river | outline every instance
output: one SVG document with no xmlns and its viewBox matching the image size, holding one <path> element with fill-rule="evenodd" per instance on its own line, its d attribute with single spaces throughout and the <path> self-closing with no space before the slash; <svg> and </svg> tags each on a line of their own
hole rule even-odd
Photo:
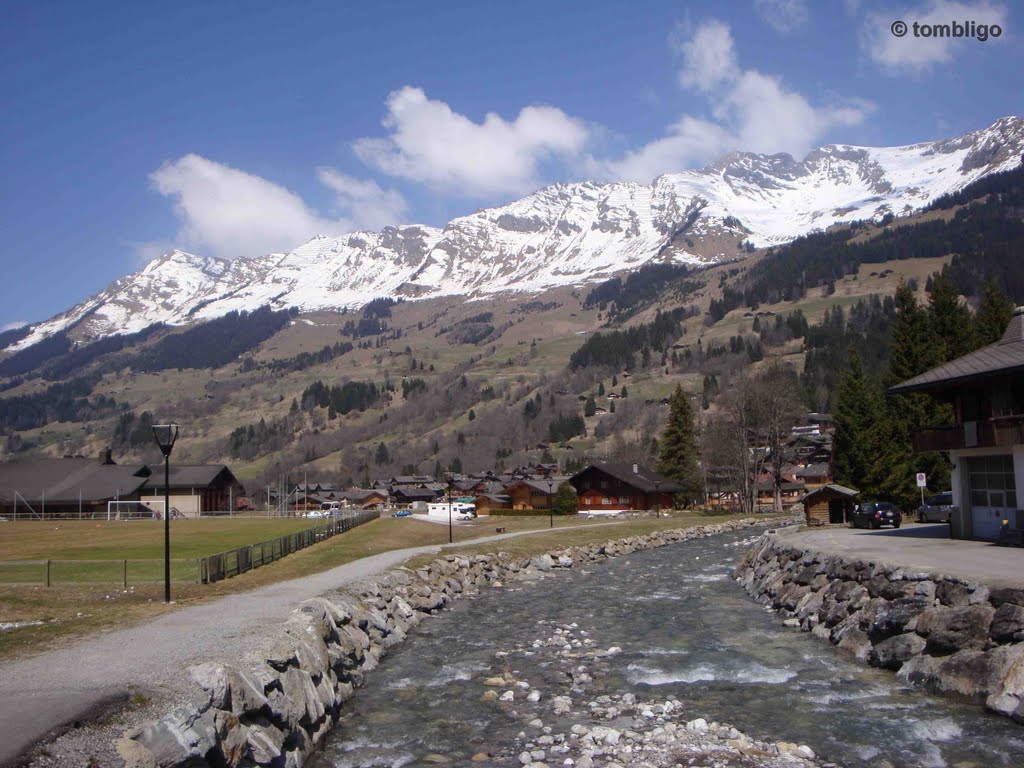
<svg viewBox="0 0 1024 768">
<path fill-rule="evenodd" d="M 903 685 L 894 675 L 843 659 L 829 644 L 783 625 L 776 615 L 750 599 L 731 579 L 732 565 L 750 541 L 749 531 L 690 541 L 565 571 L 533 584 L 511 583 L 456 602 L 453 608 L 423 622 L 405 643 L 394 649 L 347 707 L 346 714 L 312 763 L 318 768 L 371 768 L 441 763 L 467 764 L 473 754 L 493 753 L 492 765 L 515 765 L 523 729 L 522 707 L 481 701 L 484 679 L 511 669 L 547 697 L 566 691 L 566 671 L 537 642 L 568 625 L 592 647 L 622 649 L 600 660 L 585 691 L 576 689 L 577 711 L 551 722 L 556 732 L 586 719 L 588 702 L 602 695 L 630 692 L 649 699 L 677 698 L 692 716 L 731 723 L 752 737 L 768 741 L 784 740 L 809 745 L 820 759 L 848 766 L 986 767 L 1024 765 L 1024 728 L 976 706 L 932 696 Z"/>
</svg>

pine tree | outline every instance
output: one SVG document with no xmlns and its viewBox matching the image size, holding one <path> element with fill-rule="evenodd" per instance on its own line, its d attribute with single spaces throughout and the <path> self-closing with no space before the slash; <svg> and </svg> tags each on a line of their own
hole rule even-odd
<svg viewBox="0 0 1024 768">
<path fill-rule="evenodd" d="M 698 454 L 695 435 L 693 411 L 688 397 L 679 383 L 670 399 L 670 413 L 661 442 L 658 471 L 682 487 L 680 494 L 687 505 L 703 498 L 703 479 L 698 464 Z"/>
<path fill-rule="evenodd" d="M 967 306 L 963 303 L 951 278 L 941 273 L 934 276 L 929 293 L 928 316 L 934 343 L 938 345 L 937 355 L 944 361 L 956 359 L 970 352 L 973 344 L 971 316 Z"/>
<path fill-rule="evenodd" d="M 594 416 L 596 412 L 596 404 L 594 396 L 590 395 L 585 402 L 584 409 L 584 416 L 589 417 Z"/>
<path fill-rule="evenodd" d="M 877 392 L 865 373 L 862 359 L 856 349 L 851 344 L 836 394 L 835 431 L 833 446 L 833 476 L 837 482 L 859 490 L 867 490 L 870 470 L 876 449 L 872 441 L 876 432 L 876 423 L 881 411 L 881 402 Z"/>
<path fill-rule="evenodd" d="M 1011 319 L 1013 310 L 1013 304 L 1003 291 L 991 280 L 987 280 L 983 286 L 981 300 L 973 322 L 975 348 L 979 348 L 999 341 Z"/>
<path fill-rule="evenodd" d="M 385 444 L 381 442 L 376 449 L 375 458 L 376 464 L 380 465 L 388 463 L 390 459 L 388 450 Z"/>
<path fill-rule="evenodd" d="M 467 418 L 468 421 L 473 421 L 476 419 L 476 415 L 474 410 L 470 408 Z"/>
<path fill-rule="evenodd" d="M 578 510 L 578 501 L 577 494 L 574 487 L 569 482 L 562 482 L 559 486 L 552 499 L 552 513 L 558 515 L 569 515 L 576 514 Z"/>
<path fill-rule="evenodd" d="M 602 396 L 606 394 L 605 388 L 603 382 L 599 382 L 598 392 L 598 396 Z"/>
<path fill-rule="evenodd" d="M 913 434 L 917 430 L 950 422 L 952 417 L 948 407 L 923 394 L 903 394 L 888 397 L 872 438 L 876 447 L 869 475 L 868 489 L 871 494 L 896 503 L 907 511 L 915 505 L 917 494 L 914 478 L 916 472 L 926 472 L 931 487 L 949 487 L 949 461 L 939 453 L 914 453 Z M 910 286 L 901 283 L 895 297 L 896 313 L 891 331 L 888 369 L 883 379 L 887 388 L 918 375 L 945 362 L 928 321 L 928 314 L 918 305 Z"/>
<path fill-rule="evenodd" d="M 611 413 L 615 413 L 616 409 L 616 405 L 614 400 L 611 400 L 609 404 L 609 412 Z"/>
</svg>

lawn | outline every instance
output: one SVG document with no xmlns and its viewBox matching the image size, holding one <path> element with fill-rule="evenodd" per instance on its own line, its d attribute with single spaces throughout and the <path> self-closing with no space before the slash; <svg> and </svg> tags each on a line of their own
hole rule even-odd
<svg viewBox="0 0 1024 768">
<path fill-rule="evenodd" d="M 307 548 L 245 574 L 210 585 L 182 582 L 173 585 L 171 607 L 162 603 L 163 583 L 135 585 L 125 589 L 118 584 L 57 584 L 49 589 L 38 584 L 0 585 L 0 622 L 44 622 L 40 625 L 0 632 L 0 659 L 44 650 L 68 639 L 132 624 L 180 607 L 323 571 L 367 556 L 396 549 L 448 543 L 448 526 L 403 519 L 382 518 Z M 45 555 L 97 559 L 100 552 L 118 563 L 129 549 L 162 558 L 162 528 L 147 522 L 98 523 L 45 522 L 2 523 L 0 549 L 6 560 L 42 559 Z M 172 521 L 172 553 L 187 552 L 194 557 L 262 540 L 310 525 L 308 521 L 284 519 L 234 519 L 222 520 Z M 505 527 L 508 532 L 548 528 L 548 517 L 529 518 L 485 518 L 453 527 L 455 542 L 465 542 L 494 533 L 496 527 Z M 583 528 L 602 521 L 555 518 L 557 536 L 559 528 Z M 594 539 L 615 538 L 608 526 L 593 530 Z M 11 536 L 25 527 L 24 536 Z"/>
</svg>

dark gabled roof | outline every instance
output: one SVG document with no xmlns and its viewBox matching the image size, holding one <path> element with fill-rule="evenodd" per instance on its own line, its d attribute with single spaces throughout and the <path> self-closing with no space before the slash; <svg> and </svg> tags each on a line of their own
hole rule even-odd
<svg viewBox="0 0 1024 768">
<path fill-rule="evenodd" d="M 507 504 L 511 503 L 511 497 L 505 494 L 484 493 L 482 494 L 478 494 L 476 498 L 486 498 L 498 503 Z"/>
<path fill-rule="evenodd" d="M 0 463 L 0 493 L 7 499 L 12 500 L 18 495 L 23 499 L 33 502 L 44 499 L 55 504 L 77 502 L 80 497 L 86 501 L 109 500 L 134 494 L 146 483 L 151 471 L 148 465 L 131 465 L 101 464 L 91 458 L 69 458 L 65 459 L 45 459 Z"/>
<path fill-rule="evenodd" d="M 619 462 L 593 462 L 590 466 L 572 476 L 571 481 L 591 469 L 596 469 L 640 490 L 647 492 L 655 492 L 657 482 L 657 490 L 661 492 L 674 492 L 681 491 L 682 487 L 659 473 L 639 465 L 635 465 Z M 637 472 L 633 471 L 633 466 L 637 466 Z"/>
<path fill-rule="evenodd" d="M 395 497 L 400 496 L 407 499 L 415 499 L 430 500 L 434 499 L 437 495 L 435 491 L 426 488 L 406 487 L 402 486 L 395 489 L 392 493 Z"/>
<path fill-rule="evenodd" d="M 830 475 L 830 468 L 828 464 L 824 463 L 814 463 L 802 468 L 796 469 L 794 473 L 796 477 L 823 477 Z"/>
<path fill-rule="evenodd" d="M 197 465 L 176 465 L 172 463 L 170 467 L 169 484 L 171 488 L 205 488 L 211 485 L 221 474 L 226 472 L 229 483 L 238 484 L 237 480 L 225 464 Z M 148 484 L 149 487 L 162 489 L 164 485 L 164 473 L 162 467 L 156 467 L 153 472 Z"/>
<path fill-rule="evenodd" d="M 900 394 L 917 391 L 940 390 L 969 380 L 1024 370 L 1024 307 L 1017 307 L 1001 339 L 994 343 L 903 382 L 889 389 L 890 394 Z"/>
<path fill-rule="evenodd" d="M 859 495 L 859 491 L 835 483 L 831 483 L 823 486 L 812 491 L 805 495 L 802 500 L 804 502 L 813 497 L 826 491 L 830 491 L 844 496 L 853 497 Z"/>
<path fill-rule="evenodd" d="M 505 490 L 508 491 L 517 486 L 524 485 L 542 493 L 554 492 L 565 478 L 557 477 L 552 475 L 550 478 L 541 479 L 533 478 L 522 478 L 509 483 L 505 486 Z"/>
</svg>

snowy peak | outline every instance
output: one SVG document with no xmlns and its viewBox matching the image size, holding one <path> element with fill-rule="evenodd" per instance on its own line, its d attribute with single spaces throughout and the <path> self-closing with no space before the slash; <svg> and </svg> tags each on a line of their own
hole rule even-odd
<svg viewBox="0 0 1024 768">
<path fill-rule="evenodd" d="M 359 306 L 379 296 L 418 298 L 449 295 L 481 297 L 504 292 L 539 292 L 552 287 L 588 283 L 653 261 L 704 264 L 736 258 L 744 242 L 759 248 L 784 243 L 811 231 L 857 220 L 907 214 L 988 174 L 1017 167 L 1024 152 L 1024 119 L 1006 116 L 986 128 L 955 138 L 891 148 L 876 148 L 837 144 L 816 148 L 800 161 L 786 154 L 731 153 L 701 169 L 663 175 L 652 184 L 579 182 L 554 184 L 510 203 L 456 218 L 441 228 L 419 225 L 388 226 L 379 232 L 354 232 L 337 237 L 318 235 L 288 253 L 231 261 L 171 251 L 76 307 L 41 324 L 13 348 L 25 347 L 63 329 L 82 340 L 139 330 L 155 322 L 181 324 L 266 305 L 312 310 Z"/>
</svg>

